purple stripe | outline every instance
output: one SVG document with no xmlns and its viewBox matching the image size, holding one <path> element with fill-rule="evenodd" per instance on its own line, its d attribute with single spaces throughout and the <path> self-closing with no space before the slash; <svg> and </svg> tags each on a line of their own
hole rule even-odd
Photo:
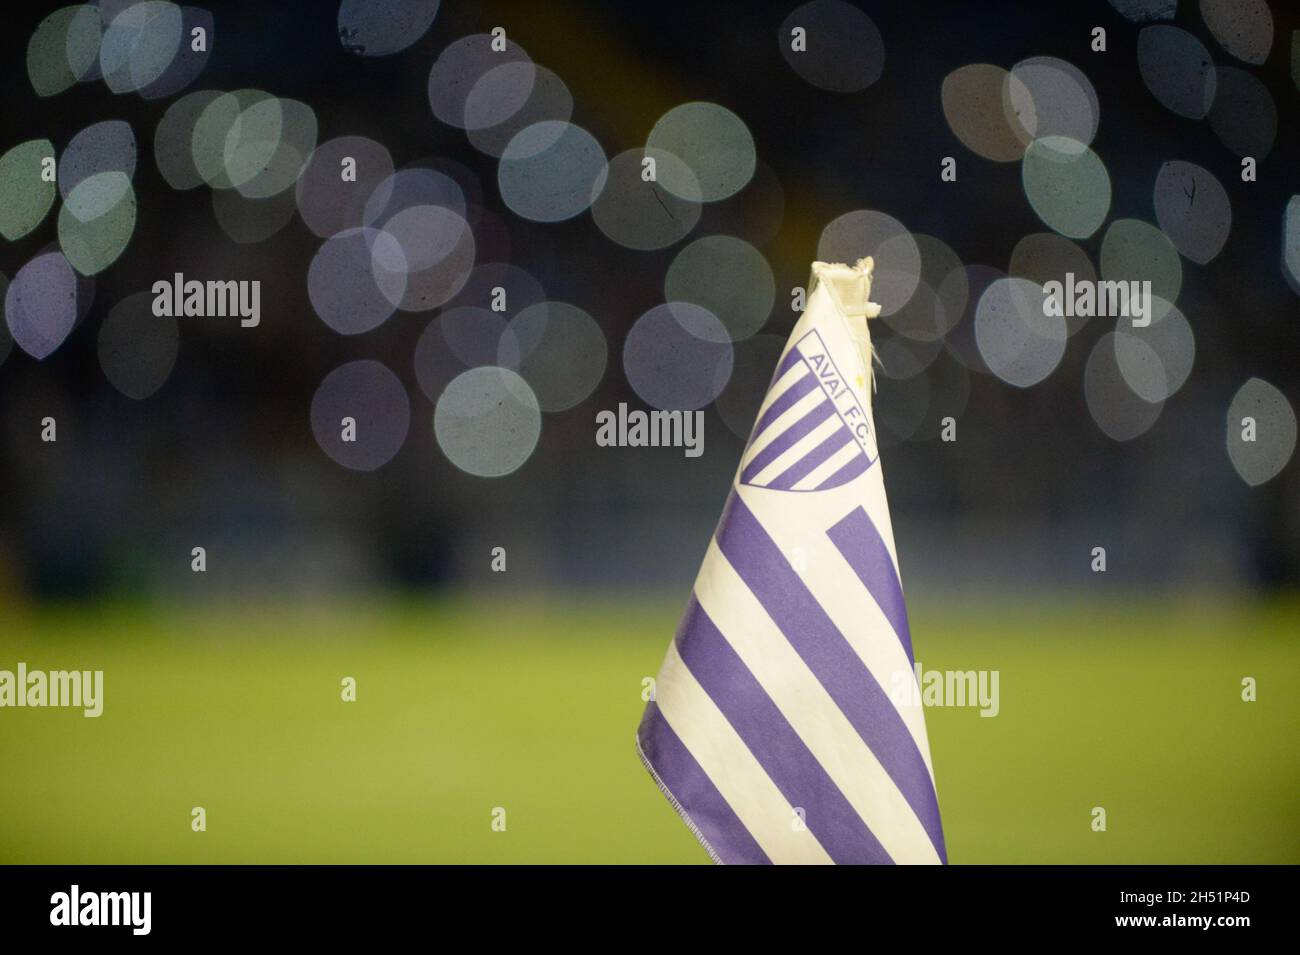
<svg viewBox="0 0 1300 955">
<path fill-rule="evenodd" d="M 855 444 L 851 435 L 838 429 L 811 452 L 794 463 L 767 486 L 775 489 L 788 490 L 796 483 L 833 455 L 849 444 Z"/>
<path fill-rule="evenodd" d="M 749 481 L 764 468 L 836 412 L 830 399 L 825 399 L 794 422 L 760 451 L 745 468 L 741 476 L 741 481 Z"/>
<path fill-rule="evenodd" d="M 923 825 L 942 861 L 947 861 L 935 792 L 924 760 L 912 736 L 884 690 L 845 639 L 752 512 L 734 491 L 725 509 L 716 537 L 722 552 L 824 687 L 891 777 Z"/>
<path fill-rule="evenodd" d="M 793 384 L 775 400 L 759 419 L 754 428 L 754 438 L 764 431 L 783 413 L 799 400 L 819 387 L 814 376 L 810 372 Z"/>
<path fill-rule="evenodd" d="M 640 750 L 662 784 L 700 834 L 701 838 L 722 862 L 729 864 L 772 864 L 770 860 L 669 724 L 653 699 L 647 706 L 637 736 Z"/>
<path fill-rule="evenodd" d="M 783 375 L 802 359 L 802 355 L 797 346 L 790 349 L 778 366 L 769 385 L 769 388 Z"/>
<path fill-rule="evenodd" d="M 889 621 L 910 661 L 914 661 L 906 608 L 900 582 L 886 544 L 865 510 L 858 506 L 827 532 L 831 540 L 871 594 Z"/>
<path fill-rule="evenodd" d="M 839 486 L 858 476 L 867 470 L 872 463 L 864 453 L 860 456 L 855 457 L 832 475 L 817 486 L 816 490 L 826 489 Z"/>
<path fill-rule="evenodd" d="M 841 864 L 892 864 L 891 858 L 747 667 L 693 596 L 676 639 L 682 660 L 739 735 L 791 806 L 804 808 L 807 827 L 834 861 Z M 776 825 L 793 825 L 793 819 L 772 821 Z"/>
</svg>

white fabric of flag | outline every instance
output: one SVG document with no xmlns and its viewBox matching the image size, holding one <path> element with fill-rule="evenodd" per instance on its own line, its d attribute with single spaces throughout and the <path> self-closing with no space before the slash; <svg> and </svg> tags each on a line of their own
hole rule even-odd
<svg viewBox="0 0 1300 955">
<path fill-rule="evenodd" d="M 779 360 L 674 641 L 670 645 L 637 735 L 638 750 L 656 782 L 715 861 L 729 863 L 945 863 L 946 855 L 920 693 L 898 693 L 899 682 L 915 681 L 913 652 L 872 412 L 872 350 L 866 321 L 880 312 L 869 300 L 873 262 L 869 257 L 853 265 L 814 263 L 805 307 Z"/>
</svg>

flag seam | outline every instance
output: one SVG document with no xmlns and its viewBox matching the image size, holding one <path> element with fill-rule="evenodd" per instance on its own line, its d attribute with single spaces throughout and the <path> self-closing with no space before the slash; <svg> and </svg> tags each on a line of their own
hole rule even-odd
<svg viewBox="0 0 1300 955">
<path fill-rule="evenodd" d="M 720 865 L 725 864 L 687 812 L 666 784 L 659 775 L 641 746 L 639 733 L 636 739 L 636 747 L 638 756 L 643 765 L 649 773 L 657 787 L 666 798 L 690 831 L 705 850 L 714 863 Z"/>
</svg>

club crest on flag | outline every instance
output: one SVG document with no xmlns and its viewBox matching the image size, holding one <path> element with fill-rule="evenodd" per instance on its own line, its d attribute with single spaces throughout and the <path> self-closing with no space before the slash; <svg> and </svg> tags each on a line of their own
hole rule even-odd
<svg viewBox="0 0 1300 955">
<path fill-rule="evenodd" d="M 831 356 L 820 334 L 813 328 L 796 341 L 779 364 L 741 465 L 741 484 L 786 491 L 817 491 L 837 487 L 857 477 L 874 463 L 869 419 L 855 392 Z"/>
</svg>

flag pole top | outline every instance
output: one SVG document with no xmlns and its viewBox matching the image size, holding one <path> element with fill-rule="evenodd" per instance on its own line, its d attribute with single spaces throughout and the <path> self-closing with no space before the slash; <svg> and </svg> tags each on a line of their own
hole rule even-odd
<svg viewBox="0 0 1300 955">
<path fill-rule="evenodd" d="M 841 263 L 814 262 L 812 266 L 813 281 L 810 285 L 809 294 L 817 283 L 824 282 L 846 316 L 854 317 L 875 318 L 880 315 L 881 305 L 869 301 L 874 262 L 873 258 L 869 256 L 858 260 L 851 266 Z"/>
</svg>

